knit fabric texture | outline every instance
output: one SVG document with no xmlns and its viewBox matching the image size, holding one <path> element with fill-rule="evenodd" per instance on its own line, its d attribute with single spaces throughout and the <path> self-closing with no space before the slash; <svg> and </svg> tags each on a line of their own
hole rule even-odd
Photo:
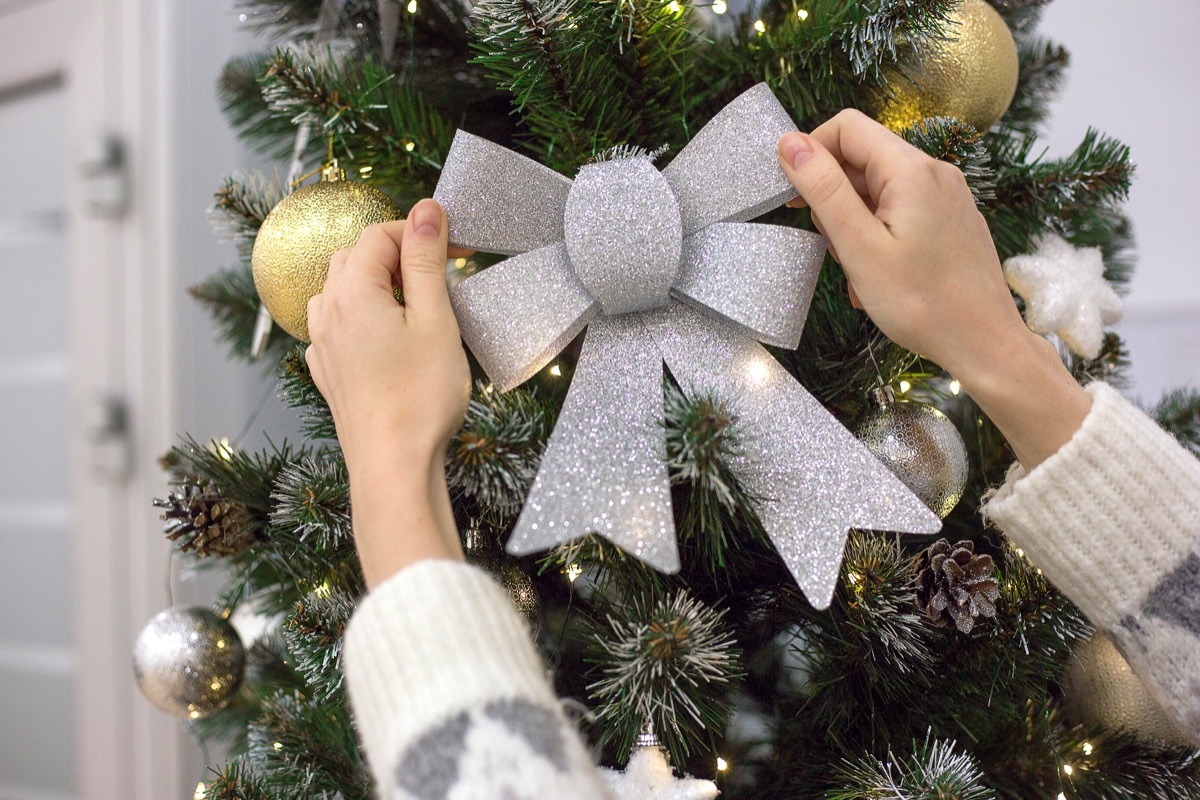
<svg viewBox="0 0 1200 800">
<path fill-rule="evenodd" d="M 997 525 L 1096 626 L 1107 631 L 1131 666 L 1167 711 L 1171 712 L 1196 741 L 1200 741 L 1200 462 L 1137 408 L 1104 383 L 1094 383 L 1086 388 L 1094 405 L 1079 430 L 1066 445 L 1030 472 L 1014 464 L 1003 486 L 985 498 L 984 516 Z"/>
<path fill-rule="evenodd" d="M 345 634 L 345 673 L 355 719 L 380 798 L 395 800 L 537 800 L 554 796 L 596 800 L 608 797 L 575 728 L 562 714 L 526 625 L 502 588 L 480 569 L 458 562 L 430 560 L 411 565 L 375 588 L 362 600 Z"/>
</svg>

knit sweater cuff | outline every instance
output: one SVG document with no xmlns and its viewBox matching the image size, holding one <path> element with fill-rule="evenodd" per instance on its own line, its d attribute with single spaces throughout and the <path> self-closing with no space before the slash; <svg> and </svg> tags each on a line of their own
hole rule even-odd
<svg viewBox="0 0 1200 800">
<path fill-rule="evenodd" d="M 1087 387 L 1093 407 L 1072 439 L 1030 473 L 1014 464 L 1004 485 L 985 500 L 984 513 L 1097 625 L 1110 629 L 1129 613 L 1136 613 L 1155 586 L 1195 552 L 1200 524 L 1200 464 L 1162 429 L 1105 383 L 1094 383 Z"/>
<path fill-rule="evenodd" d="M 526 624 L 513 607 L 505 591 L 480 569 L 454 561 L 426 560 L 406 568 L 368 593 L 353 615 L 345 634 L 345 672 L 354 715 L 369 759 L 376 770 L 389 769 L 386 763 L 418 736 L 452 713 L 500 698 L 525 699 L 551 708 L 557 704 Z"/>
</svg>

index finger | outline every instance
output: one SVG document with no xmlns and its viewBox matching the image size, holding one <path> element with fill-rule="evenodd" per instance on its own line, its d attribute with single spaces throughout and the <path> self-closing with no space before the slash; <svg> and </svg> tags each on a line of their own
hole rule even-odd
<svg viewBox="0 0 1200 800">
<path fill-rule="evenodd" d="M 886 127 L 856 109 L 846 109 L 816 128 L 810 135 L 817 140 L 840 162 L 862 173 L 866 179 L 867 188 L 872 198 L 877 201 L 884 185 L 905 165 L 927 156 Z"/>
</svg>

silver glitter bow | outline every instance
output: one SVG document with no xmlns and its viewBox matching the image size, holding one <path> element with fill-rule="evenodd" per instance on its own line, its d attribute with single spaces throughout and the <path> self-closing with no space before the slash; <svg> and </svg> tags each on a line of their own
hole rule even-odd
<svg viewBox="0 0 1200 800">
<path fill-rule="evenodd" d="M 931 533 L 940 529 L 940 520 L 803 388 L 758 342 L 793 349 L 797 347 L 827 243 L 821 236 L 792 228 L 745 222 L 790 200 L 796 193 L 777 163 L 776 142 L 795 125 L 768 87 L 762 83 L 738 97 L 711 120 L 662 172 L 641 155 L 587 164 L 573 181 L 523 156 L 462 131 L 457 132 L 434 195 L 447 211 L 452 244 L 514 256 L 457 285 L 450 295 L 464 339 L 500 392 L 516 387 L 542 369 L 584 328 L 588 329 L 571 386 L 507 550 L 516 555 L 540 551 L 595 533 L 665 573 L 679 570 L 665 451 L 662 370 L 664 360 L 685 393 L 720 397 L 739 420 L 742 450 L 732 467 L 754 497 L 764 528 L 811 604 L 824 609 L 832 598 L 848 527 Z"/>
</svg>

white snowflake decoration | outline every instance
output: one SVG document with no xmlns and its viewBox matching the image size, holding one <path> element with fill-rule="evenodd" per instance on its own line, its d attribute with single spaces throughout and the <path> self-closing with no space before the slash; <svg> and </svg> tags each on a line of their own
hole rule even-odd
<svg viewBox="0 0 1200 800">
<path fill-rule="evenodd" d="M 1009 286 L 1025 300 L 1025 319 L 1030 329 L 1039 334 L 1053 333 L 1059 336 L 1073 352 L 1094 360 L 1100 353 L 1104 327 L 1115 323 L 1120 319 L 1123 309 L 1122 302 L 1104 278 L 1104 264 L 1100 248 L 1076 248 L 1059 236 L 1047 233 L 1037 241 L 1035 253 L 1009 258 L 1003 263 L 1004 273 Z"/>
<path fill-rule="evenodd" d="M 623 772 L 600 767 L 598 771 L 603 782 L 618 800 L 713 800 L 720 792 L 712 781 L 690 778 L 681 779 L 676 778 L 661 747 L 639 746 L 634 749 L 626 768 Z"/>
</svg>

